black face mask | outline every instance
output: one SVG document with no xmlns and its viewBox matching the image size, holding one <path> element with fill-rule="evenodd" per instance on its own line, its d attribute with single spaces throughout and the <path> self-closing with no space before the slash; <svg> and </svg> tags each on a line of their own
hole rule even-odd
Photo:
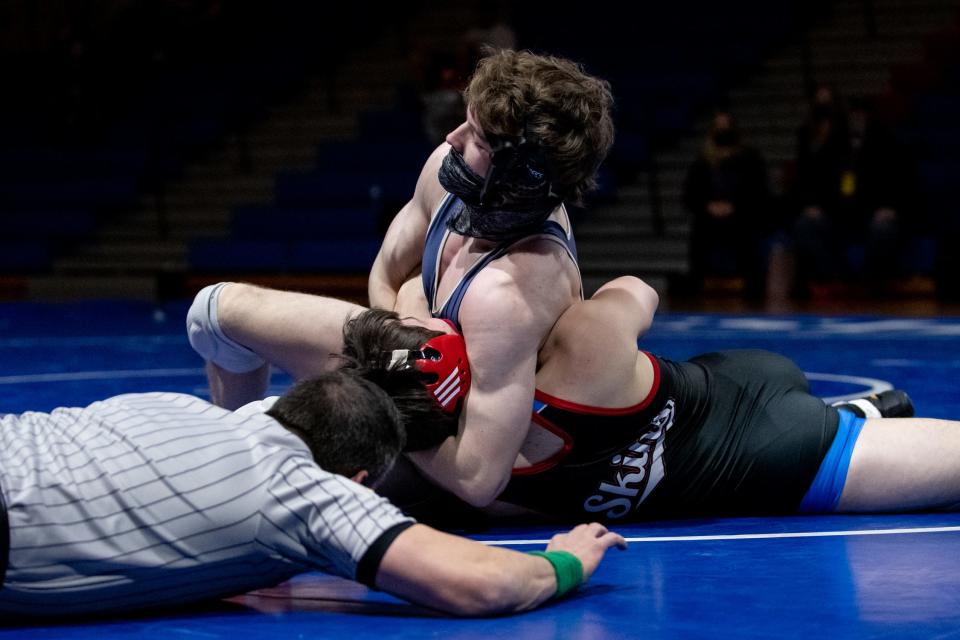
<svg viewBox="0 0 960 640">
<path fill-rule="evenodd" d="M 813 119 L 817 121 L 824 121 L 832 119 L 834 112 L 833 105 L 821 103 L 813 106 L 812 113 Z"/>
<path fill-rule="evenodd" d="M 509 155 L 496 150 L 488 175 L 483 178 L 469 167 L 460 153 L 451 148 L 440 168 L 438 178 L 444 189 L 461 199 L 464 205 L 448 220 L 447 227 L 459 234 L 499 242 L 519 238 L 537 232 L 543 222 L 560 202 L 560 198 L 553 192 L 545 171 L 538 170 L 531 161 L 514 151 Z"/>
<path fill-rule="evenodd" d="M 715 132 L 713 136 L 714 144 L 720 147 L 728 147 L 735 146 L 738 142 L 737 132 L 732 129 L 722 129 Z"/>
</svg>

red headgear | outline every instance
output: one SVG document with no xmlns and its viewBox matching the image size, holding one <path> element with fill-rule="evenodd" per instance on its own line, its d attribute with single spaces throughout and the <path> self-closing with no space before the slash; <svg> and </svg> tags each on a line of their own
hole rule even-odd
<svg viewBox="0 0 960 640">
<path fill-rule="evenodd" d="M 436 401 L 444 413 L 455 414 L 461 400 L 469 391 L 471 379 L 465 344 L 462 336 L 457 334 L 445 334 L 430 339 L 421 346 L 420 350 L 411 350 L 403 349 L 390 352 L 390 368 L 397 366 L 411 366 L 420 372 L 437 378 L 432 382 L 426 383 L 425 387 Z"/>
</svg>

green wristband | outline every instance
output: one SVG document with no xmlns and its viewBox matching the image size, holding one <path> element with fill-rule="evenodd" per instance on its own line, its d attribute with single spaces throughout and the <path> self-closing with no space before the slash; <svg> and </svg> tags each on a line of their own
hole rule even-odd
<svg viewBox="0 0 960 640">
<path fill-rule="evenodd" d="M 559 598 L 583 584 L 583 567 L 581 561 L 574 554 L 564 551 L 533 551 L 528 554 L 541 557 L 549 561 L 553 567 L 556 575 L 557 588 L 553 598 Z"/>
</svg>

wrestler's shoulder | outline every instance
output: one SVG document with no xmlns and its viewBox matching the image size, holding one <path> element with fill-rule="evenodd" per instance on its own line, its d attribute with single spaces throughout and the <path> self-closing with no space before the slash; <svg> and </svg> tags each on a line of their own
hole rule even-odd
<svg viewBox="0 0 960 640">
<path fill-rule="evenodd" d="M 465 298 L 470 297 L 476 300 L 486 299 L 485 305 L 507 296 L 519 298 L 528 302 L 535 300 L 545 303 L 554 300 L 578 297 L 580 282 L 579 270 L 563 253 L 556 253 L 557 243 L 549 242 L 535 242 L 529 250 L 513 252 L 498 261 L 496 267 L 484 269 L 478 273 Z"/>
</svg>

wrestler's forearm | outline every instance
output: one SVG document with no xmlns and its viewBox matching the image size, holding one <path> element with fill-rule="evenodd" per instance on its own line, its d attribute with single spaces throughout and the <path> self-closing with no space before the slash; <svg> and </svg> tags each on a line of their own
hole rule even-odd
<svg viewBox="0 0 960 640">
<path fill-rule="evenodd" d="M 427 319 L 431 317 L 429 306 L 423 290 L 422 282 L 418 274 L 408 279 L 400 289 L 398 293 L 394 310 L 401 318 L 417 318 L 423 320 Z"/>
<path fill-rule="evenodd" d="M 422 287 L 419 281 L 420 265 L 418 261 L 413 265 L 391 264 L 391 261 L 382 250 L 375 261 L 368 279 L 368 294 L 371 307 L 393 310 L 398 310 L 397 306 L 402 303 L 406 296 L 404 292 L 410 288 L 408 284 L 414 279 L 417 287 Z"/>
<path fill-rule="evenodd" d="M 383 309 L 394 310 L 396 306 L 398 292 L 400 285 L 390 280 L 390 274 L 386 273 L 382 265 L 375 264 L 368 278 L 368 294 L 370 307 Z"/>
<path fill-rule="evenodd" d="M 481 442 L 477 442 L 476 434 L 463 431 L 458 436 L 448 438 L 440 446 L 430 450 L 410 452 L 406 455 L 424 476 L 432 482 L 455 495 L 472 506 L 480 508 L 490 505 L 505 488 L 509 480 L 512 463 L 516 460 L 516 454 L 499 457 L 489 453 L 484 444 L 506 451 L 514 450 L 514 443 L 507 439 L 498 438 L 492 434 L 480 438 Z M 487 432 L 481 427 L 476 427 L 476 431 Z"/>
<path fill-rule="evenodd" d="M 379 252 L 372 266 L 368 281 L 369 306 L 391 310 L 395 308 L 399 288 L 419 269 L 423 254 L 425 239 L 432 211 L 441 198 L 443 192 L 435 176 L 443 157 L 439 148 L 429 159 L 422 172 L 413 197 L 398 213 L 388 228 Z"/>
<path fill-rule="evenodd" d="M 485 507 L 496 498 L 500 491 L 486 489 L 481 461 L 467 456 L 457 456 L 461 448 L 461 436 L 449 438 L 438 447 L 430 450 L 408 452 L 407 457 L 422 474 L 436 485 L 452 493 L 462 500 L 475 507 Z"/>
</svg>

